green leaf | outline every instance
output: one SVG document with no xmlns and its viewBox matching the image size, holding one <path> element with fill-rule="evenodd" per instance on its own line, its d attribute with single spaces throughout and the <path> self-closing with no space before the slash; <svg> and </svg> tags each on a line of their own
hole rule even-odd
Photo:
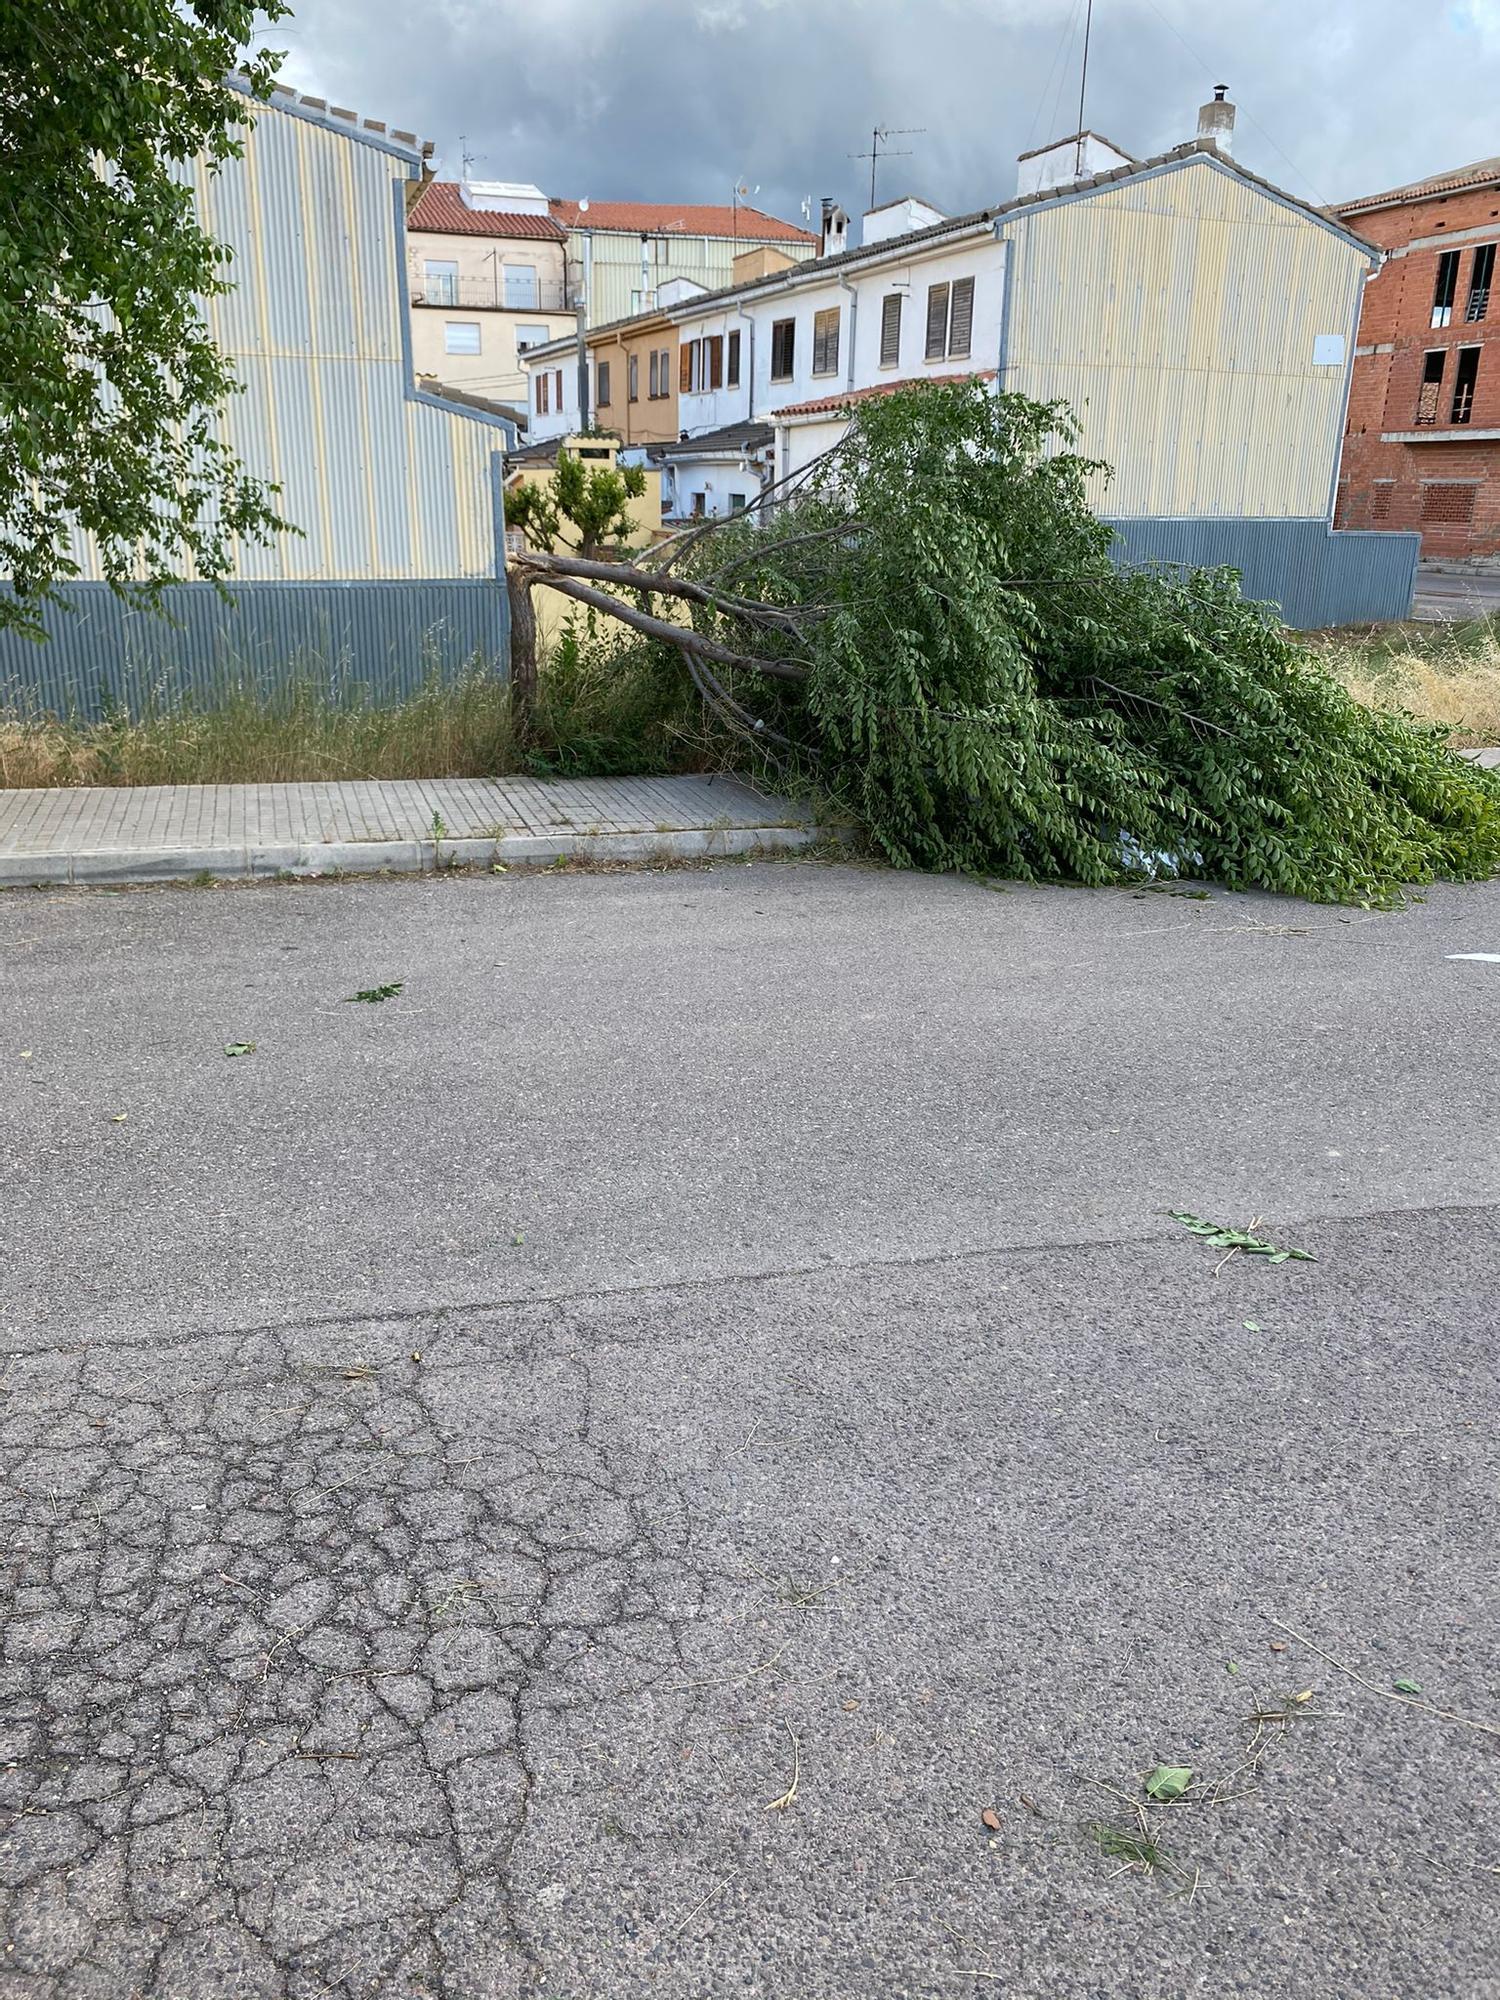
<svg viewBox="0 0 1500 2000">
<path fill-rule="evenodd" d="M 1393 1685 L 1395 1690 L 1406 1695 L 1417 1696 L 1421 1695 L 1423 1691 L 1420 1685 L 1412 1680 L 1406 1678 L 1396 1679 Z"/>
<path fill-rule="evenodd" d="M 248 1056 L 254 1053 L 257 1045 L 253 1042 L 233 1042 L 224 1044 L 224 1053 L 226 1057 L 241 1057 Z"/>
<path fill-rule="evenodd" d="M 393 982 L 373 988 L 361 990 L 350 996 L 346 996 L 346 1004 L 358 1003 L 381 1004 L 400 994 L 403 990 L 404 982 Z"/>
<path fill-rule="evenodd" d="M 1192 1767 L 1158 1764 L 1144 1779 L 1144 1789 L 1149 1797 L 1159 1802 L 1166 1803 L 1180 1799 L 1189 1787 L 1194 1775 Z"/>
</svg>

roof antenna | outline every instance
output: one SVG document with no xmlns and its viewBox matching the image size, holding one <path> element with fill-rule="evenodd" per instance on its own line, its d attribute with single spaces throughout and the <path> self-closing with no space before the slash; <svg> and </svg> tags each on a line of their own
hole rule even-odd
<svg viewBox="0 0 1500 2000">
<path fill-rule="evenodd" d="M 1081 66 L 1078 123 L 1075 163 L 1075 177 L 1082 178 L 1083 168 L 1085 103 L 1091 28 L 1093 0 L 1088 0 Z"/>
<path fill-rule="evenodd" d="M 876 178 L 878 163 L 881 158 L 912 156 L 908 149 L 881 151 L 887 140 L 894 136 L 914 136 L 925 132 L 927 128 L 883 128 L 876 126 L 872 131 L 872 146 L 869 152 L 850 155 L 852 159 L 870 159 L 871 165 L 870 208 L 874 209 L 876 205 Z"/>
</svg>

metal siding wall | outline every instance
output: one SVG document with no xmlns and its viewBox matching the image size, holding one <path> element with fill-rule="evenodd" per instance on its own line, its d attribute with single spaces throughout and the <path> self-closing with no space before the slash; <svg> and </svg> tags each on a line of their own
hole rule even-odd
<svg viewBox="0 0 1500 2000">
<path fill-rule="evenodd" d="M 1118 538 L 1112 554 L 1121 567 L 1140 567 L 1158 563 L 1196 568 L 1230 566 L 1240 570 L 1245 597 L 1277 604 L 1287 625 L 1304 630 L 1405 618 L 1410 608 L 1421 537 L 1413 534 L 1360 531 L 1330 532 L 1324 519 L 1110 518 Z"/>
<path fill-rule="evenodd" d="M 653 287 L 683 276 L 713 292 L 731 285 L 735 254 L 763 246 L 752 238 L 741 242 L 738 253 L 732 239 L 709 238 L 706 258 L 702 236 L 652 237 L 647 279 Z M 592 290 L 589 302 L 589 324 L 596 327 L 630 315 L 635 309 L 631 295 L 640 288 L 640 236 L 600 232 L 593 235 L 592 262 Z M 573 270 L 582 271 L 584 233 L 574 231 L 569 240 L 568 255 Z M 788 242 L 773 244 L 801 263 L 815 255 L 815 247 Z M 664 243 L 669 253 L 657 263 L 657 250 Z"/>
<path fill-rule="evenodd" d="M 474 415 L 411 401 L 402 336 L 406 278 L 398 247 L 392 187 L 406 178 L 405 162 L 338 131 L 270 106 L 255 112 L 244 155 L 211 177 L 198 162 L 183 170 L 195 188 L 205 224 L 231 248 L 234 291 L 208 304 L 209 326 L 244 387 L 225 410 L 219 431 L 250 471 L 280 485 L 279 511 L 302 532 L 238 548 L 235 575 L 246 582 L 491 577 L 495 535 L 488 460 L 504 434 Z M 92 539 L 74 531 L 75 554 L 85 579 L 103 575 Z"/>
<path fill-rule="evenodd" d="M 1312 220 L 1200 159 L 1176 169 L 1016 219 L 1003 231 L 1016 256 L 1006 386 L 1042 399 L 1064 397 L 1083 421 L 1083 450 L 1112 464 L 1116 477 L 1091 497 L 1121 514 L 1303 517 L 1324 511 L 1342 428 L 1343 369 L 1311 367 L 1313 334 L 1336 331 L 1352 341 L 1355 288 L 1368 263 L 1361 253 Z"/>
<path fill-rule="evenodd" d="M 130 610 L 102 583 L 63 586 L 63 604 L 43 614 L 50 638 L 41 646 L 0 631 L 0 708 L 68 714 L 95 721 L 111 703 L 136 714 L 189 700 L 211 701 L 231 682 L 270 691 L 299 671 L 319 679 L 333 699 L 362 688 L 375 701 L 413 692 L 433 668 L 451 677 L 479 652 L 499 674 L 507 671 L 508 607 L 504 586 L 496 582 L 405 582 L 238 585 L 233 605 L 226 605 L 209 584 L 176 585 L 166 594 L 170 620 Z"/>
</svg>

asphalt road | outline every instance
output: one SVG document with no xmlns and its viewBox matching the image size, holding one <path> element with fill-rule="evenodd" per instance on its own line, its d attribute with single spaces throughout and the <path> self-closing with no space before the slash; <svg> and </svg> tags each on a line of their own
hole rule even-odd
<svg viewBox="0 0 1500 2000">
<path fill-rule="evenodd" d="M 1399 915 L 1313 910 L 1251 897 L 1026 891 L 791 862 L 686 872 L 0 896 L 0 1296 L 4 1345 L 0 1802 L 0 2000 L 438 2000 L 936 1996 L 1146 2000 L 1299 1991 L 1322 2000 L 1491 2000 L 1500 1993 L 1500 1679 L 1495 1548 L 1500 966 L 1449 955 L 1500 950 L 1500 886 L 1443 889 Z M 1315 1264 L 1221 1257 L 1164 1216 L 1179 1207 L 1314 1251 Z M 1185 1800 L 1135 1810 L 1158 1761 L 1194 1769 Z M 399 979 L 383 1006 L 344 996 Z"/>
</svg>

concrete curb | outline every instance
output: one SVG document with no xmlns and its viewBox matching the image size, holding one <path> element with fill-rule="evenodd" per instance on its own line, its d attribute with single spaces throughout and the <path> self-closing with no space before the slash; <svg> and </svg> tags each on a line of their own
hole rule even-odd
<svg viewBox="0 0 1500 2000">
<path fill-rule="evenodd" d="M 640 833 L 505 834 L 494 838 L 313 842 L 228 848 L 218 846 L 100 850 L 0 855 L 0 888 L 51 886 L 114 886 L 189 880 L 207 874 L 219 879 L 313 878 L 339 875 L 432 873 L 451 867 L 512 868 L 545 867 L 569 859 L 622 863 L 649 863 L 787 852 L 838 835 L 832 830 L 800 822 L 756 827 L 734 825 Z"/>
</svg>

